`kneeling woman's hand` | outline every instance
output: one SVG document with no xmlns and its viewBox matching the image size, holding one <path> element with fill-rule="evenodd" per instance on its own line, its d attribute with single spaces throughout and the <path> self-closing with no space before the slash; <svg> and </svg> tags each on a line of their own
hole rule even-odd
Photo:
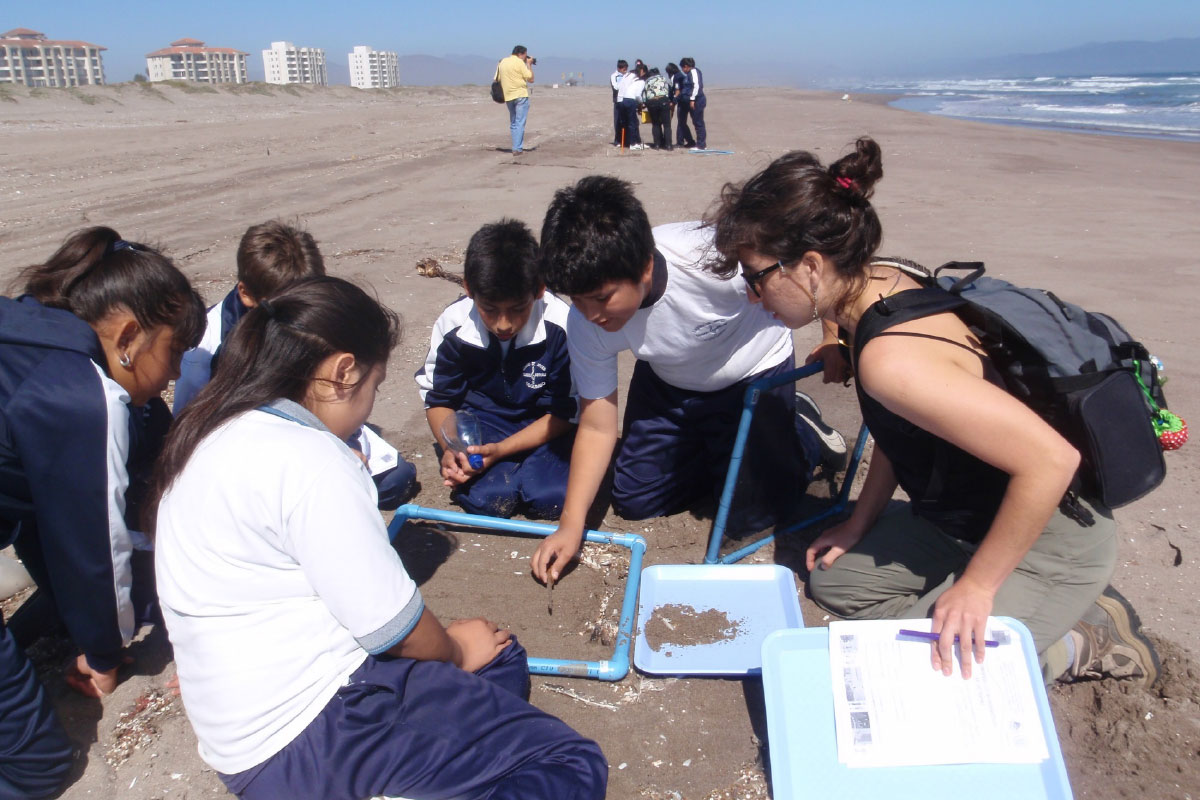
<svg viewBox="0 0 1200 800">
<path fill-rule="evenodd" d="M 819 567 L 824 570 L 829 567 L 842 555 L 854 547 L 865 535 L 866 529 L 852 517 L 847 520 L 824 531 L 806 550 L 806 566 L 810 572 Z"/>
<path fill-rule="evenodd" d="M 485 666 L 498 656 L 511 642 L 511 633 L 482 618 L 455 620 L 446 626 L 446 633 L 457 646 L 456 663 L 465 671 L 475 672 Z"/>
<path fill-rule="evenodd" d="M 976 583 L 968 574 L 964 574 L 935 601 L 931 629 L 941 635 L 932 650 L 932 667 L 948 676 L 953 673 L 955 637 L 959 638 L 960 659 L 962 678 L 970 678 L 972 671 L 972 653 L 977 664 L 984 661 L 988 617 L 992 610 L 995 593 Z"/>
</svg>

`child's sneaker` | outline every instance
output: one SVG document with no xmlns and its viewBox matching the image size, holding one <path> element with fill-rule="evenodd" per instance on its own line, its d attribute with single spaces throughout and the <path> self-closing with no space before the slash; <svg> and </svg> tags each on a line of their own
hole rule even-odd
<svg viewBox="0 0 1200 800">
<path fill-rule="evenodd" d="M 1147 687 L 1152 686 L 1161 675 L 1161 665 L 1153 644 L 1142 634 L 1140 620 L 1128 600 L 1110 585 L 1069 633 L 1075 645 L 1075 657 L 1066 674 L 1074 679 L 1097 679 L 1102 678 L 1133 679 Z"/>
<path fill-rule="evenodd" d="M 814 400 L 805 393 L 799 391 L 795 392 L 797 429 L 800 430 L 800 423 L 814 434 L 820 448 L 820 465 L 836 472 L 844 468 L 847 461 L 847 447 L 844 437 L 835 429 L 827 424 L 822 418 L 820 409 Z"/>
</svg>

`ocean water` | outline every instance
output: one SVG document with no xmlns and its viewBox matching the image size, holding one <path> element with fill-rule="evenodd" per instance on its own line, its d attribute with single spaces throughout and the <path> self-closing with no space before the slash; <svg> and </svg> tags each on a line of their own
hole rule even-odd
<svg viewBox="0 0 1200 800">
<path fill-rule="evenodd" d="M 958 118 L 1108 134 L 1200 141 L 1200 72 L 1167 74 L 1064 77 L 918 80 L 864 85 L 865 91 L 904 95 L 891 103 L 894 107 Z"/>
</svg>

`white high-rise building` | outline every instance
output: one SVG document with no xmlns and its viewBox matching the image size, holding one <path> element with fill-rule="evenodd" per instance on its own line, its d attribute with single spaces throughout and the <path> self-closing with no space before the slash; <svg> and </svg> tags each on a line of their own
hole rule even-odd
<svg viewBox="0 0 1200 800">
<path fill-rule="evenodd" d="M 297 47 L 291 42 L 280 41 L 272 42 L 271 49 L 262 51 L 266 83 L 274 84 L 306 84 L 326 86 L 328 82 L 325 52 L 320 48 Z"/>
<path fill-rule="evenodd" d="M 246 63 L 247 53 L 229 48 L 206 47 L 204 42 L 188 37 L 171 43 L 169 47 L 147 54 L 147 78 L 152 82 L 171 80 L 187 80 L 205 83 L 247 83 Z"/>
<path fill-rule="evenodd" d="M 353 52 L 349 54 L 349 66 L 352 86 L 365 89 L 394 87 L 399 85 L 398 64 L 398 55 L 393 51 L 377 51 L 368 46 L 355 46 Z"/>
<path fill-rule="evenodd" d="M 16 28 L 0 35 L 0 83 L 12 83 L 35 87 L 64 87 L 105 83 L 101 52 L 106 48 L 80 41 L 66 41 L 48 40 L 43 33 L 23 28 Z"/>
</svg>

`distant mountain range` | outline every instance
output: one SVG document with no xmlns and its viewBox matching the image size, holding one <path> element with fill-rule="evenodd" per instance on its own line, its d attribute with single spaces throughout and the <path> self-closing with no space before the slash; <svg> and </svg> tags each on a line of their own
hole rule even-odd
<svg viewBox="0 0 1200 800">
<path fill-rule="evenodd" d="M 1025 54 L 983 59 L 949 60 L 921 65 L 911 71 L 929 76 L 963 75 L 967 76 L 1018 77 L 1117 74 L 1137 74 L 1200 71 L 1200 38 L 1178 38 L 1156 42 L 1128 41 L 1092 43 L 1049 53 Z"/>
<path fill-rule="evenodd" d="M 903 67 L 845 69 L 834 64 L 792 62 L 777 64 L 698 59 L 708 81 L 715 86 L 824 86 L 862 79 L 933 77 L 1022 77 L 1176 72 L 1200 72 L 1200 38 L 1181 38 L 1155 42 L 1134 41 L 1093 43 L 1049 53 L 1023 54 L 983 59 L 946 59 L 912 63 Z M 496 58 L 474 55 L 404 55 L 399 58 L 400 82 L 405 85 L 487 85 L 502 54 Z M 586 85 L 606 85 L 616 60 L 585 59 L 536 54 L 536 86 L 565 82 L 572 74 Z M 349 70 L 346 63 L 328 62 L 329 79 L 332 84 L 349 84 Z M 621 56 L 632 62 L 640 55 L 651 65 L 663 68 L 667 62 L 654 60 L 652 53 L 628 53 Z"/>
</svg>

